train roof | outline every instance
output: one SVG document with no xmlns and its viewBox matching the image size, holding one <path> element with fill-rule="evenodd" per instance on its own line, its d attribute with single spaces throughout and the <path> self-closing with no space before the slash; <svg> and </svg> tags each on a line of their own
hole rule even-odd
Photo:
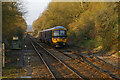
<svg viewBox="0 0 120 80">
<path fill-rule="evenodd" d="M 65 27 L 61 26 L 58 26 L 48 29 L 40 31 L 40 32 L 52 30 L 57 29 L 67 29 Z"/>
</svg>

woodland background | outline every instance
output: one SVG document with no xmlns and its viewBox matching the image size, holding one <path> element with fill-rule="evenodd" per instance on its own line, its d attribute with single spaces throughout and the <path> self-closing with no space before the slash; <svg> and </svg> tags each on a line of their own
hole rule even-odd
<svg viewBox="0 0 120 80">
<path fill-rule="evenodd" d="M 62 2 L 56 3 L 58 2 L 51 2 L 47 8 L 47 9 L 38 19 L 34 21 L 33 26 L 34 30 L 36 33 L 40 31 L 41 30 L 49 28 L 60 25 L 66 27 L 68 30 L 68 40 L 69 44 L 84 48 L 89 49 L 99 48 L 99 49 L 104 51 L 107 50 L 112 50 L 110 49 L 118 50 L 118 39 L 120 35 L 118 32 L 118 24 L 120 21 L 120 19 L 118 19 L 118 11 L 119 3 L 107 2 L 86 2 L 81 3 L 77 2 L 69 2 L 71 3 Z"/>
<path fill-rule="evenodd" d="M 25 30 L 26 32 L 27 25 L 24 18 L 23 17 L 27 11 L 26 11 L 24 6 L 21 2 L 17 1 L 19 2 L 2 2 L 2 42 L 6 42 L 4 43 L 9 46 L 12 40 L 13 36 L 18 36 L 20 40 L 22 40 L 24 35 Z"/>
</svg>

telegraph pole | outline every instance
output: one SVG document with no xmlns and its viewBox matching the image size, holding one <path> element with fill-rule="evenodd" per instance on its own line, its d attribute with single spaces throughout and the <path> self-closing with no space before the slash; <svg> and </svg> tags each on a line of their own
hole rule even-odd
<svg viewBox="0 0 120 80">
<path fill-rule="evenodd" d="M 2 52 L 3 60 L 3 64 L 2 64 L 4 68 L 5 66 L 5 45 L 6 44 L 2 43 Z"/>
</svg>

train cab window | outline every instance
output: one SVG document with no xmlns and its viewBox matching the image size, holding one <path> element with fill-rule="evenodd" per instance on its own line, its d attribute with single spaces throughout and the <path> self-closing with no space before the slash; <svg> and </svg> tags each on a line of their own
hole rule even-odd
<svg viewBox="0 0 120 80">
<path fill-rule="evenodd" d="M 66 31 L 64 30 L 55 30 L 54 32 L 54 36 L 66 36 Z"/>
<path fill-rule="evenodd" d="M 58 35 L 62 36 L 66 36 L 66 31 L 64 30 L 60 30 L 60 34 Z"/>
<path fill-rule="evenodd" d="M 59 36 L 59 30 L 55 30 L 54 32 L 54 36 Z"/>
</svg>

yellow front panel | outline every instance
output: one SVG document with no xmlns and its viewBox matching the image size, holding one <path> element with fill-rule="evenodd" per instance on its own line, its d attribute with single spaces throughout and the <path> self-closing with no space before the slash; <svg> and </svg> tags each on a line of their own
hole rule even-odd
<svg viewBox="0 0 120 80">
<path fill-rule="evenodd" d="M 58 38 L 52 38 L 53 43 L 57 44 L 55 43 L 59 42 L 63 42 L 66 43 L 67 41 L 67 37 L 66 39 Z"/>
</svg>

